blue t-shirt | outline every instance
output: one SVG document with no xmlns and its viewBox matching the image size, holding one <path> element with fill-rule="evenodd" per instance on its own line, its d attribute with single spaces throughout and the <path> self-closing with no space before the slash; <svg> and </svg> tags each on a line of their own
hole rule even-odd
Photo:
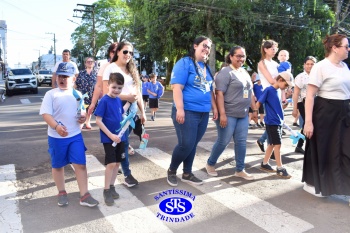
<svg viewBox="0 0 350 233">
<path fill-rule="evenodd" d="M 265 89 L 260 97 L 258 101 L 262 104 L 265 104 L 265 108 L 266 114 L 264 118 L 265 124 L 270 125 L 283 125 L 284 120 L 284 116 L 280 98 L 281 96 L 278 91 L 278 89 L 276 89 L 272 86 L 270 86 Z"/>
<path fill-rule="evenodd" d="M 94 114 L 97 116 L 102 117 L 102 121 L 109 130 L 111 132 L 115 134 L 118 134 L 121 128 L 121 127 L 120 123 L 123 119 L 122 115 L 124 111 L 122 107 L 122 103 L 119 97 L 115 98 L 112 98 L 106 94 L 106 95 L 103 96 L 99 102 Z M 101 143 L 111 143 L 113 142 L 101 129 L 100 131 L 100 135 Z M 126 138 L 126 134 L 124 134 L 121 139 L 121 141 L 125 141 Z"/>
<path fill-rule="evenodd" d="M 280 62 L 278 68 L 278 73 L 280 73 L 284 71 L 288 71 L 286 70 L 291 69 L 292 66 L 290 62 L 286 61 L 284 62 Z"/>
<path fill-rule="evenodd" d="M 263 87 L 262 85 L 258 85 L 256 82 L 253 87 L 254 94 L 257 100 L 259 99 L 263 91 Z"/>
<path fill-rule="evenodd" d="M 157 81 L 156 82 L 154 85 L 152 82 L 149 82 L 148 87 L 148 89 L 152 92 L 157 94 L 157 96 L 153 96 L 152 94 L 149 94 L 149 98 L 152 99 L 158 99 L 163 95 L 163 91 L 164 89 L 162 84 Z"/>
<path fill-rule="evenodd" d="M 195 63 L 193 61 L 190 57 L 184 57 L 177 62 L 174 67 L 171 76 L 170 84 L 180 84 L 184 86 L 183 91 L 182 89 L 183 95 L 184 110 L 188 110 L 198 112 L 210 112 L 211 108 L 211 95 L 213 80 L 210 71 L 203 62 L 198 62 L 199 66 L 204 70 L 206 70 L 206 78 L 200 78 L 196 71 Z"/>
<path fill-rule="evenodd" d="M 149 95 L 149 93 L 147 91 L 149 83 L 150 82 L 142 82 L 142 95 Z"/>
</svg>

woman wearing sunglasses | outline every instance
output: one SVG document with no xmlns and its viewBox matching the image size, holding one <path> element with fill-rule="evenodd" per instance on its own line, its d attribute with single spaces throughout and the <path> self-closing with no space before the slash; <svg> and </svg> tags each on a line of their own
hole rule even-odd
<svg viewBox="0 0 350 233">
<path fill-rule="evenodd" d="M 212 89 L 213 77 L 209 68 L 206 62 L 208 59 L 212 42 L 208 37 L 200 36 L 194 40 L 189 52 L 189 55 L 179 60 L 175 65 L 172 72 L 171 81 L 173 92 L 173 97 L 174 101 L 171 115 L 178 139 L 178 143 L 174 149 L 172 154 L 171 163 L 167 173 L 167 181 L 169 185 L 174 186 L 178 185 L 176 173 L 179 166 L 183 162 L 183 170 L 182 181 L 196 185 L 201 185 L 203 182 L 192 174 L 192 166 L 196 152 L 197 145 L 206 131 L 208 123 L 210 110 L 213 109 L 213 119 L 216 120 L 217 116 L 217 110 Z"/>
<path fill-rule="evenodd" d="M 141 113 L 140 119 L 142 124 L 147 120 L 145 115 L 142 96 L 141 92 L 140 81 L 139 75 L 136 67 L 133 61 L 133 48 L 132 43 L 125 41 L 119 43 L 117 47 L 113 57 L 109 65 L 105 69 L 103 75 L 103 94 L 106 94 L 108 91 L 108 83 L 109 77 L 111 73 L 121 73 L 124 77 L 124 86 L 121 93 L 119 97 L 123 102 L 124 104 L 128 102 L 133 103 L 136 101 L 139 109 Z M 125 160 L 121 162 L 123 172 L 125 179 L 124 184 L 128 187 L 132 187 L 138 184 L 138 181 L 131 175 L 131 171 L 129 168 L 129 155 L 128 151 L 129 145 L 128 139 L 125 143 Z M 115 180 L 118 172 L 116 169 L 113 174 L 114 181 Z M 125 133 L 129 134 L 128 129 Z"/>
</svg>

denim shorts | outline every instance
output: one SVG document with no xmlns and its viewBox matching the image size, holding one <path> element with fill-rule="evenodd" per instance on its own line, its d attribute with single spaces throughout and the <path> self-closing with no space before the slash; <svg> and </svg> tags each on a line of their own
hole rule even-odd
<svg viewBox="0 0 350 233">
<path fill-rule="evenodd" d="M 74 136 L 69 138 L 58 138 L 48 137 L 48 143 L 49 147 L 48 152 L 51 157 L 51 162 L 52 168 L 60 168 L 65 166 L 71 163 L 83 165 L 86 165 L 86 160 L 85 153 L 86 149 L 81 132 L 80 134 Z"/>
</svg>

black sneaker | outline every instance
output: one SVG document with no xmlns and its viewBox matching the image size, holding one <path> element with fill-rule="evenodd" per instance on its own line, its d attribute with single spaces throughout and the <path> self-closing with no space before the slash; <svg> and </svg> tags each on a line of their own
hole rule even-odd
<svg viewBox="0 0 350 233">
<path fill-rule="evenodd" d="M 265 126 L 263 122 L 260 122 L 260 124 L 262 127 L 266 127 Z"/>
<path fill-rule="evenodd" d="M 64 191 L 60 191 L 58 195 L 58 206 L 62 207 L 68 205 L 68 199 L 66 191 L 62 190 Z"/>
<path fill-rule="evenodd" d="M 282 131 L 282 134 L 283 136 L 287 134 L 286 133 L 283 129 Z"/>
<path fill-rule="evenodd" d="M 286 179 L 290 179 L 291 178 L 291 174 L 290 176 L 285 168 L 278 169 L 277 167 L 277 173 L 276 171 L 277 176 L 279 176 Z"/>
<path fill-rule="evenodd" d="M 273 150 L 270 158 L 271 160 L 275 160 L 275 155 Z"/>
<path fill-rule="evenodd" d="M 80 205 L 84 206 L 93 207 L 97 206 L 99 203 L 98 201 L 93 198 L 89 192 L 88 191 L 85 195 L 80 198 Z"/>
<path fill-rule="evenodd" d="M 252 129 L 253 128 L 252 124 L 249 124 L 248 129 Z"/>
<path fill-rule="evenodd" d="M 303 154 L 306 152 L 300 147 L 296 147 L 295 152 L 298 153 Z"/>
<path fill-rule="evenodd" d="M 128 188 L 129 186 L 129 188 L 134 186 L 137 185 L 138 185 L 138 181 L 130 174 L 130 175 L 125 177 L 124 183 Z"/>
<path fill-rule="evenodd" d="M 106 205 L 108 206 L 112 206 L 114 204 L 114 200 L 112 196 L 111 190 L 110 189 L 106 190 L 104 188 L 103 194 L 104 200 Z"/>
<path fill-rule="evenodd" d="M 170 169 L 168 169 L 167 174 L 167 181 L 170 186 L 176 187 L 178 184 L 177 180 L 176 171 L 174 172 L 175 171 L 170 171 Z"/>
<path fill-rule="evenodd" d="M 270 164 L 268 163 L 264 165 L 262 161 L 261 164 L 261 165 L 260 169 L 267 172 L 276 172 L 276 170 L 272 168 Z"/>
<path fill-rule="evenodd" d="M 299 127 L 299 124 L 297 123 L 293 123 L 293 126 L 295 126 Z"/>
<path fill-rule="evenodd" d="M 154 121 L 154 116 L 151 116 L 151 121 Z"/>
<path fill-rule="evenodd" d="M 264 146 L 265 145 L 258 140 L 257 141 L 257 144 L 262 152 L 265 152 Z"/>
<path fill-rule="evenodd" d="M 115 187 L 114 185 L 110 185 L 110 189 L 109 189 L 113 198 L 113 199 L 117 199 L 121 196 L 116 192 Z"/>
<path fill-rule="evenodd" d="M 186 177 L 185 174 L 182 175 L 182 179 L 180 179 L 184 182 L 196 185 L 202 185 L 203 183 L 204 182 L 193 175 L 195 174 L 192 173 L 188 174 Z"/>
<path fill-rule="evenodd" d="M 258 128 L 262 128 L 263 126 L 260 124 L 258 123 L 256 124 Z"/>
</svg>

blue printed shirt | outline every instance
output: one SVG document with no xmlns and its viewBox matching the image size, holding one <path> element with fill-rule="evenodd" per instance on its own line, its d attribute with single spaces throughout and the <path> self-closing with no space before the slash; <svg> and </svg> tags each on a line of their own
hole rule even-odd
<svg viewBox="0 0 350 233">
<path fill-rule="evenodd" d="M 197 74 L 195 64 L 190 57 L 184 57 L 177 62 L 174 67 L 171 76 L 170 84 L 180 84 L 184 86 L 183 90 L 183 97 L 184 109 L 197 112 L 210 112 L 211 108 L 211 95 L 213 80 L 212 76 L 209 69 L 207 68 L 203 62 L 198 62 L 199 66 L 204 70 L 206 70 L 206 77 L 202 78 Z"/>
</svg>

